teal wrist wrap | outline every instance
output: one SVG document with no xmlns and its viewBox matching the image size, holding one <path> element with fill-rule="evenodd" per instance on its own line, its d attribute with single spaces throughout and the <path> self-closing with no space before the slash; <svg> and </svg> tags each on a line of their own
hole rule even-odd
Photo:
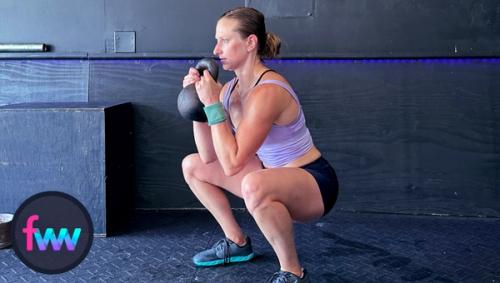
<svg viewBox="0 0 500 283">
<path fill-rule="evenodd" d="M 207 117 L 209 127 L 210 126 L 211 126 L 225 121 L 226 119 L 225 111 L 221 102 L 218 102 L 204 107 L 204 111 Z"/>
</svg>

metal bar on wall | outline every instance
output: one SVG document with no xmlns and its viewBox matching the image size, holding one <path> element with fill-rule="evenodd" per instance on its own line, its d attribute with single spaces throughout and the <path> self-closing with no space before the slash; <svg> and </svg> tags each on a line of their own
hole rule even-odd
<svg viewBox="0 0 500 283">
<path fill-rule="evenodd" d="M 47 52 L 49 49 L 47 44 L 41 43 L 25 43 L 19 44 L 7 43 L 0 43 L 0 52 Z"/>
</svg>

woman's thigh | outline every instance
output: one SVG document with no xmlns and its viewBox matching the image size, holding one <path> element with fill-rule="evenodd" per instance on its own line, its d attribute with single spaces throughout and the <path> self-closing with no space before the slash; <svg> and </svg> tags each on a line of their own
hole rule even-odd
<svg viewBox="0 0 500 283">
<path fill-rule="evenodd" d="M 304 169 L 298 168 L 283 167 L 281 168 L 263 169 L 255 171 L 247 175 L 243 182 L 243 195 L 249 211 L 268 200 L 281 202 L 288 210 L 293 220 L 300 222 L 305 222 L 317 219 L 323 215 L 324 207 L 322 197 L 317 183 L 313 176 Z"/>
<path fill-rule="evenodd" d="M 216 160 L 207 164 L 202 161 L 197 153 L 195 154 L 191 154 L 185 158 L 190 160 L 188 162 L 194 166 L 194 176 L 199 180 L 203 182 L 209 183 L 222 188 L 241 198 L 242 198 L 241 187 L 241 182 L 246 175 L 252 172 L 262 169 L 261 161 L 256 157 L 251 158 L 241 171 L 234 175 L 230 176 L 225 175 L 220 162 Z"/>
</svg>

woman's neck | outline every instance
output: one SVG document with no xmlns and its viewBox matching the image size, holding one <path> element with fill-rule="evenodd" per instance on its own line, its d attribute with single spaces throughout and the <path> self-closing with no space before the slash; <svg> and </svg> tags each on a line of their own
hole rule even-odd
<svg viewBox="0 0 500 283">
<path fill-rule="evenodd" d="M 253 87 L 261 73 L 267 68 L 261 61 L 259 58 L 255 58 L 255 60 L 249 60 L 242 65 L 244 66 L 234 71 L 238 79 L 239 88 L 245 92 Z"/>
</svg>

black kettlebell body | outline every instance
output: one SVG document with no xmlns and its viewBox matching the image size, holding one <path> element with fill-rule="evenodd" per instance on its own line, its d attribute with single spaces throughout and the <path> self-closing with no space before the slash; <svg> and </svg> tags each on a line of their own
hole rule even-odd
<svg viewBox="0 0 500 283">
<path fill-rule="evenodd" d="M 207 120 L 206 116 L 203 109 L 203 104 L 199 99 L 194 84 L 190 84 L 182 89 L 179 94 L 177 102 L 178 110 L 182 117 L 191 121 L 206 122 Z M 208 70 L 213 79 L 217 82 L 218 76 L 218 66 L 214 59 L 210 58 L 205 58 L 200 60 L 195 67 L 198 71 L 201 77 L 204 70 Z"/>
</svg>

